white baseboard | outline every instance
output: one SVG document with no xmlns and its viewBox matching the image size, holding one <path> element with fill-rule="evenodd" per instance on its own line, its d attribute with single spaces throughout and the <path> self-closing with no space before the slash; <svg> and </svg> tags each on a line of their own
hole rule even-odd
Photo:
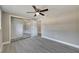
<svg viewBox="0 0 79 59">
<path fill-rule="evenodd" d="M 9 44 L 11 43 L 8 41 L 5 42 L 3 42 L 2 45 Z"/>
<path fill-rule="evenodd" d="M 0 54 L 2 51 L 2 44 L 0 48 Z"/>
<path fill-rule="evenodd" d="M 7 41 L 2 43 L 1 51 L 0 52 L 4 51 L 3 50 L 3 45 L 10 44 L 10 41 Z"/>
<path fill-rule="evenodd" d="M 44 36 L 41 37 L 44 38 L 57 42 L 70 46 L 74 47 L 75 48 L 79 49 L 79 46 L 77 45 L 66 42 L 55 39 Z"/>
</svg>

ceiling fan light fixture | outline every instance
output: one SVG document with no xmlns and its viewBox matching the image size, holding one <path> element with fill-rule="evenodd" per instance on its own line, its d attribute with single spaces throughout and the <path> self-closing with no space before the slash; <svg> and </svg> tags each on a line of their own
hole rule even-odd
<svg viewBox="0 0 79 59">
<path fill-rule="evenodd" d="M 39 14 L 37 11 L 36 13 L 37 17 Z"/>
</svg>

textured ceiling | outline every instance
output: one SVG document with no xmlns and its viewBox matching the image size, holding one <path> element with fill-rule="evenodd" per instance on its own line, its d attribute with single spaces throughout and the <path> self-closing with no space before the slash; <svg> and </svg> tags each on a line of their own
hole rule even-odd
<svg viewBox="0 0 79 59">
<path fill-rule="evenodd" d="M 49 11 L 48 11 L 44 13 L 46 16 L 39 16 L 41 15 L 37 16 L 40 18 L 41 17 L 45 17 L 50 16 L 51 17 L 59 15 L 64 13 L 65 12 L 73 11 L 79 9 L 79 6 L 74 6 L 70 5 L 72 6 L 66 5 L 61 5 L 63 6 L 59 5 L 37 5 L 37 8 L 42 9 L 48 8 Z M 34 11 L 34 10 L 31 5 L 1 5 L 2 10 L 5 12 L 12 13 L 12 14 L 20 16 L 33 18 L 33 15 L 35 14 L 29 13 L 25 13 L 27 12 Z"/>
</svg>

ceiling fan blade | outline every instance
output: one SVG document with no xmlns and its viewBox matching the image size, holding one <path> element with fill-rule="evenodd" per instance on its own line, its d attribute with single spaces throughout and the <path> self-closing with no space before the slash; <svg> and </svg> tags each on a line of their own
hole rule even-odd
<svg viewBox="0 0 79 59">
<path fill-rule="evenodd" d="M 40 15 L 45 16 L 43 13 L 39 13 Z"/>
<path fill-rule="evenodd" d="M 26 12 L 29 13 L 37 13 L 35 12 Z"/>
<path fill-rule="evenodd" d="M 36 15 L 35 13 L 34 18 Z"/>
<path fill-rule="evenodd" d="M 43 9 L 45 10 L 41 10 L 40 12 L 44 12 L 49 10 L 47 9 Z"/>
<path fill-rule="evenodd" d="M 33 7 L 36 12 L 37 10 L 36 5 L 35 7 L 33 4 L 32 8 Z"/>
</svg>

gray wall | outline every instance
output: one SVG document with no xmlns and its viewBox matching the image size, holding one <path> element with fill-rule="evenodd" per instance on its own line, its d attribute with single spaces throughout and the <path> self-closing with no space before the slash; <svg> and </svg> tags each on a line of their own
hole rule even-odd
<svg viewBox="0 0 79 59">
<path fill-rule="evenodd" d="M 10 21 L 9 14 L 4 12 L 2 12 L 2 36 L 3 40 L 1 41 L 6 42 L 10 40 L 10 28 L 9 30 L 10 25 Z"/>
<path fill-rule="evenodd" d="M 54 15 L 52 12 L 51 16 L 46 16 L 48 17 L 43 18 L 42 23 L 42 33 L 43 31 L 42 36 L 44 36 L 50 38 L 52 38 L 53 40 L 53 38 L 60 41 L 66 42 L 72 44 L 78 45 L 79 47 L 79 6 L 62 6 L 64 7 L 60 6 L 59 5 L 59 9 L 61 9 L 56 12 L 54 12 Z M 56 13 L 59 12 L 59 14 Z M 55 7 L 56 9 L 56 6 Z"/>
<path fill-rule="evenodd" d="M 0 53 L 2 49 L 2 35 L 1 24 L 1 8 L 0 11 Z"/>
<path fill-rule="evenodd" d="M 1 29 L 1 8 L 0 10 L 0 31 Z"/>
</svg>

